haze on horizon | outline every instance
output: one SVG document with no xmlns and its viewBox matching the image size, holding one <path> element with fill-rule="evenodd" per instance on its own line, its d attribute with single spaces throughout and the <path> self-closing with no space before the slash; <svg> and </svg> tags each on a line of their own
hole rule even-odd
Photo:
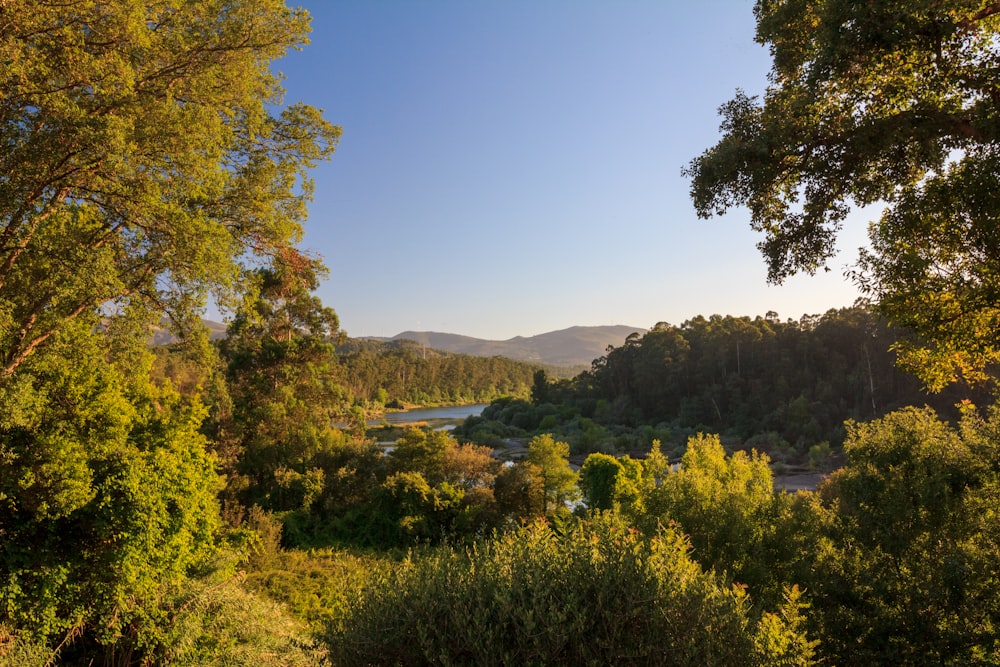
<svg viewBox="0 0 1000 667">
<path fill-rule="evenodd" d="M 773 309 L 784 320 L 853 304 L 859 293 L 842 275 L 865 240 L 866 215 L 854 214 L 841 237 L 841 253 L 818 276 L 797 276 L 782 286 L 770 286 L 744 210 L 705 222 L 697 219 L 680 169 L 719 138 L 717 108 L 741 88 L 754 95 L 765 90 L 770 63 L 768 51 L 755 43 L 751 0 L 719 0 L 680 4 L 640 0 L 620 4 L 586 0 L 424 3 L 302 0 L 313 19 L 312 44 L 277 63 L 286 78 L 286 102 L 302 101 L 323 108 L 328 119 L 344 128 L 343 138 L 332 161 L 314 170 L 316 189 L 303 246 L 323 257 L 331 273 L 318 292 L 351 336 L 392 336 L 407 330 L 447 332 L 498 341 L 577 326 L 620 325 L 648 328 L 662 320 L 676 325 L 697 315 L 762 316 Z"/>
</svg>

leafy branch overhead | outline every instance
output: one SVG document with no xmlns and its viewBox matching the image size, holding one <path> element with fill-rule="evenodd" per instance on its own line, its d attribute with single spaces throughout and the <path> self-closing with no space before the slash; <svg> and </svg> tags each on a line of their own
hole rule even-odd
<svg viewBox="0 0 1000 667">
<path fill-rule="evenodd" d="M 693 202 L 700 217 L 719 216 L 735 205 L 749 207 L 752 227 L 765 235 L 759 246 L 767 263 L 769 280 L 777 283 L 802 270 L 813 274 L 834 255 L 836 238 L 851 207 L 886 202 L 884 216 L 870 226 L 871 248 L 863 250 L 852 277 L 893 322 L 912 328 L 917 337 L 899 346 L 902 362 L 920 372 L 930 387 L 940 388 L 962 375 L 978 379 L 987 364 L 1000 360 L 1000 350 L 992 332 L 1000 325 L 1000 247 L 997 240 L 1000 78 L 1000 52 L 997 48 L 1000 6 L 977 1 L 853 2 L 834 0 L 823 2 L 758 0 L 755 9 L 758 42 L 770 47 L 773 61 L 769 87 L 761 100 L 741 92 L 721 107 L 723 139 L 688 165 Z"/>
</svg>

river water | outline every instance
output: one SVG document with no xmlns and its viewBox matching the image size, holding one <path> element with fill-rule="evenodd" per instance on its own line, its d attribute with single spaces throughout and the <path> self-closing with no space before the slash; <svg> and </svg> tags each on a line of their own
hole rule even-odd
<svg viewBox="0 0 1000 667">
<path fill-rule="evenodd" d="M 369 427 L 375 427 L 381 424 L 383 420 L 392 425 L 398 425 L 419 422 L 427 422 L 432 425 L 439 426 L 443 421 L 445 426 L 453 426 L 462 421 L 467 417 L 481 414 L 488 404 L 475 404 L 471 405 L 423 408 L 385 413 L 383 417 L 369 423 Z"/>
</svg>

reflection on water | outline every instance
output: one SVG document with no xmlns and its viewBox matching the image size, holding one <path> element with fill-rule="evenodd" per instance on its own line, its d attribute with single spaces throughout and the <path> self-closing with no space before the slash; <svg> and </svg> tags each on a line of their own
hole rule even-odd
<svg viewBox="0 0 1000 667">
<path fill-rule="evenodd" d="M 481 414 L 487 404 L 474 404 L 470 405 L 424 408 L 386 413 L 382 418 L 370 422 L 368 426 L 377 426 L 384 421 L 392 425 L 397 425 L 418 422 L 428 422 L 440 420 L 461 421 L 467 417 Z"/>
<path fill-rule="evenodd" d="M 386 422 L 393 426 L 416 423 L 424 423 L 436 430 L 452 430 L 467 417 L 480 415 L 488 404 L 474 404 L 470 405 L 429 408 L 423 408 L 387 413 L 380 419 L 367 422 L 369 427 L 377 427 Z M 381 447 L 385 453 L 392 453 L 396 441 L 379 441 L 375 443 Z"/>
<path fill-rule="evenodd" d="M 399 426 L 408 424 L 423 423 L 437 430 L 450 430 L 454 428 L 470 416 L 477 416 L 481 414 L 488 404 L 474 404 L 470 405 L 452 406 L 429 408 L 420 408 L 386 413 L 376 419 L 367 420 L 367 428 L 377 428 L 386 423 L 391 426 Z M 337 428 L 342 429 L 350 428 L 350 424 L 344 420 L 333 425 Z"/>
</svg>

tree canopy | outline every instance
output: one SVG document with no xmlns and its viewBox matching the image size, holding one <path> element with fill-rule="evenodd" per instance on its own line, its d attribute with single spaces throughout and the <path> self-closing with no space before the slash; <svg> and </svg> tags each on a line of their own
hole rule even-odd
<svg viewBox="0 0 1000 667">
<path fill-rule="evenodd" d="M 70 2 L 62 3 L 10 0 L 0 4 L 0 270 L 0 376 L 7 377 L 71 318 L 100 307 L 117 315 L 138 314 L 147 306 L 183 313 L 203 304 L 207 290 L 235 284 L 241 263 L 281 251 L 299 240 L 311 186 L 305 170 L 332 153 L 341 132 L 311 107 L 295 103 L 274 114 L 282 101 L 280 79 L 269 63 L 305 43 L 309 20 L 303 10 L 289 10 L 281 0 L 161 0 L 139 3 Z"/>
<path fill-rule="evenodd" d="M 131 2 L 2 0 L 0 8 L 0 462 L 0 633 L 48 644 L 47 661 L 129 663 L 135 651 L 147 662 L 170 640 L 171 623 L 198 607 L 174 592 L 202 585 L 209 572 L 223 572 L 218 464 L 202 426 L 209 409 L 198 381 L 180 391 L 166 378 L 153 376 L 148 326 L 166 314 L 183 329 L 200 312 L 211 289 L 225 308 L 259 278 L 262 264 L 279 268 L 296 259 L 306 269 L 317 268 L 296 250 L 311 188 L 306 170 L 333 152 L 341 131 L 305 104 L 282 107 L 280 80 L 270 63 L 307 42 L 308 15 L 277 0 L 154 0 Z M 331 311 L 322 322 L 299 322 L 289 294 L 280 291 L 274 299 L 287 307 L 273 316 L 295 326 L 337 328 Z M 264 298 L 279 279 L 260 280 Z M 208 365 L 191 376 L 211 376 Z M 314 274 L 302 271 L 307 287 Z"/>
<path fill-rule="evenodd" d="M 769 280 L 777 283 L 799 271 L 816 272 L 832 257 L 838 232 L 852 205 L 888 204 L 881 219 L 870 227 L 871 247 L 863 252 L 853 277 L 892 321 L 913 328 L 919 338 L 900 345 L 903 361 L 920 370 L 927 385 L 940 388 L 961 374 L 975 378 L 986 364 L 1000 359 L 1000 347 L 993 334 L 1000 320 L 997 298 L 1000 281 L 997 228 L 998 103 L 1000 6 L 978 0 L 849 2 L 845 0 L 757 0 L 757 41 L 770 47 L 773 61 L 769 87 L 761 100 L 741 92 L 721 107 L 723 139 L 690 163 L 691 193 L 698 215 L 708 217 L 741 205 L 749 207 L 752 227 L 765 235 L 759 246 L 767 261 Z"/>
</svg>

